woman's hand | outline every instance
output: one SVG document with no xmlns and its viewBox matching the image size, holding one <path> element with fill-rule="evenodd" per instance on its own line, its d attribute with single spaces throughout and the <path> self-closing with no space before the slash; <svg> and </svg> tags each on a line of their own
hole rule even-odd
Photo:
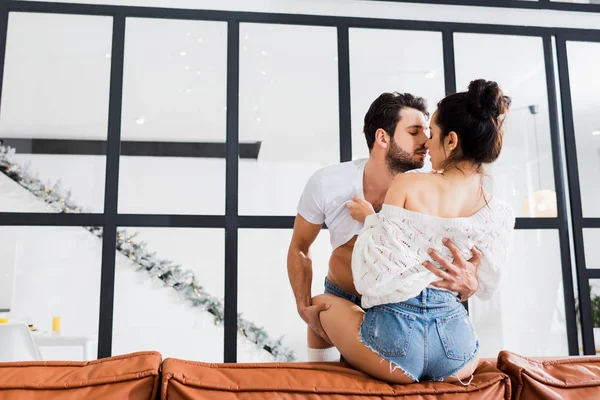
<svg viewBox="0 0 600 400">
<path fill-rule="evenodd" d="M 376 214 L 373 207 L 371 203 L 370 203 L 364 199 L 357 196 L 354 196 L 352 200 L 347 202 L 346 205 L 350 212 L 351 217 L 363 224 L 367 216 L 374 214 Z"/>
</svg>

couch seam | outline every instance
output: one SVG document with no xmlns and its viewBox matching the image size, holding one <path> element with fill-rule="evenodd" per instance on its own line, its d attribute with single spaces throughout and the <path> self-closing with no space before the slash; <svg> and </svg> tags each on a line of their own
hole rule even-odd
<svg viewBox="0 0 600 400">
<path fill-rule="evenodd" d="M 437 394 L 468 393 L 478 391 L 492 386 L 500 381 L 504 381 L 508 376 L 503 373 L 499 376 L 495 376 L 488 380 L 479 384 L 474 384 L 467 387 L 453 387 L 451 391 L 446 391 L 442 392 L 437 388 L 432 388 L 416 389 L 410 392 L 402 391 L 401 393 L 394 390 L 391 385 L 389 391 L 379 390 L 353 390 L 349 389 L 345 390 L 341 390 L 338 388 L 325 388 L 327 389 L 313 387 L 293 388 L 272 387 L 268 388 L 264 387 L 246 387 L 242 388 L 229 385 L 188 378 L 183 375 L 181 377 L 173 375 L 173 380 L 185 385 L 189 383 L 198 388 L 222 391 L 247 392 L 267 392 L 280 391 L 302 393 L 361 395 L 367 394 L 372 395 L 418 394 Z"/>
</svg>

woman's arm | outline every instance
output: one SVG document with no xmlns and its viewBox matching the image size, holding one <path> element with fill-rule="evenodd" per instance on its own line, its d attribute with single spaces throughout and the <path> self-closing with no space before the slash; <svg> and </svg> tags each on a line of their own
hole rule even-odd
<svg viewBox="0 0 600 400">
<path fill-rule="evenodd" d="M 366 296 L 385 296 L 397 291 L 409 284 L 411 287 L 424 281 L 428 284 L 436 278 L 423 266 L 420 259 L 410 245 L 409 232 L 405 229 L 411 229 L 396 218 L 391 223 L 384 207 L 380 213 L 367 216 L 365 220 L 365 225 L 355 242 L 352 259 L 352 268 L 354 283 L 358 292 Z M 418 178 L 410 174 L 402 174 L 395 178 L 386 196 L 385 204 L 403 207 L 406 199 L 408 189 L 414 190 L 415 182 Z"/>
</svg>

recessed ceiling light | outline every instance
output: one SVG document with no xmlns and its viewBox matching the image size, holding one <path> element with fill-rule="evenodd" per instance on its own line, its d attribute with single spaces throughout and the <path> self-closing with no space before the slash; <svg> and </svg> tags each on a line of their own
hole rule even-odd
<svg viewBox="0 0 600 400">
<path fill-rule="evenodd" d="M 268 53 L 266 50 L 262 50 L 264 51 L 261 51 L 261 55 L 265 56 L 269 54 Z"/>
<path fill-rule="evenodd" d="M 136 119 L 136 123 L 139 124 L 143 124 L 145 123 L 145 119 L 144 117 L 140 117 Z"/>
<path fill-rule="evenodd" d="M 428 71 L 425 75 L 425 76 L 427 79 L 431 79 L 435 77 L 436 72 L 435 70 L 432 70 Z"/>
<path fill-rule="evenodd" d="M 597 131 L 594 131 L 593 130 L 592 135 L 596 136 L 600 136 L 600 130 L 595 130 Z"/>
<path fill-rule="evenodd" d="M 111 57 L 111 53 L 105 53 L 105 57 L 106 59 L 110 59 Z"/>
<path fill-rule="evenodd" d="M 185 56 L 188 54 L 184 51 L 183 51 L 181 52 L 180 53 L 181 56 Z"/>
<path fill-rule="evenodd" d="M 198 38 L 197 41 L 198 43 L 202 43 L 203 41 L 203 39 L 202 38 Z"/>
<path fill-rule="evenodd" d="M 188 65 L 184 66 L 185 71 L 186 70 L 189 70 L 191 68 L 189 67 L 191 66 Z"/>
</svg>

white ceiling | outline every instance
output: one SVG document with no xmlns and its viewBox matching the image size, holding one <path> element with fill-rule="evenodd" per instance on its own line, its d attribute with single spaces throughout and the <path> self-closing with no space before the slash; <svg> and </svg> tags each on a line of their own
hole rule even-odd
<svg viewBox="0 0 600 400">
<path fill-rule="evenodd" d="M 106 139 L 110 72 L 111 18 L 10 13 L 0 125 L 0 135 L 8 137 L 87 138 Z M 298 160 L 336 162 L 339 158 L 337 34 L 335 29 L 326 27 L 242 24 L 240 28 L 240 141 L 262 140 L 261 159 L 273 161 Z M 122 138 L 130 140 L 203 141 L 224 141 L 226 125 L 226 23 L 215 22 L 129 19 L 127 23 L 122 118 Z M 350 59 L 353 153 L 355 157 L 367 155 L 361 128 L 363 116 L 372 100 L 383 91 L 409 91 L 427 98 L 432 112 L 444 93 L 441 37 L 440 33 L 350 29 Z M 541 105 L 537 121 L 540 150 L 549 150 L 547 97 L 541 38 L 458 34 L 455 38 L 457 88 L 464 91 L 470 80 L 480 77 L 497 80 L 513 100 L 510 126 L 516 135 L 507 130 L 507 147 L 515 149 L 533 148 L 532 117 L 525 108 L 530 104 Z M 589 60 L 570 64 L 578 146 L 600 146 L 600 137 L 591 135 L 591 131 L 599 128 L 600 84 L 594 70 L 600 60 L 600 44 L 569 44 L 570 60 Z"/>
</svg>

